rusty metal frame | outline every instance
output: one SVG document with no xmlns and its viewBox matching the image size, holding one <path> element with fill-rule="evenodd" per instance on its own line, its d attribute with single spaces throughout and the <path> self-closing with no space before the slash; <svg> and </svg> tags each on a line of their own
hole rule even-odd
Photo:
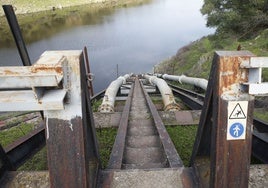
<svg viewBox="0 0 268 188">
<path fill-rule="evenodd" d="M 246 82 L 247 71 L 240 69 L 241 60 L 249 59 L 249 58 L 254 55 L 246 51 L 234 52 L 216 52 L 212 64 L 211 73 L 209 79 L 208 87 L 205 98 L 204 106 L 202 112 L 200 121 L 191 159 L 191 164 L 201 187 L 247 187 L 248 183 L 251 149 L 253 116 L 252 116 L 254 105 L 254 98 L 245 93 L 236 94 L 234 93 L 242 91 L 238 89 L 240 83 Z M 228 97 L 231 91 L 235 94 L 229 98 L 235 101 L 244 100 L 248 100 L 248 110 L 246 126 L 246 136 L 244 140 L 226 140 L 227 128 L 227 113 Z M 232 90 L 236 85 L 237 89 Z"/>
<path fill-rule="evenodd" d="M 12 164 L 9 159 L 5 152 L 5 151 L 2 146 L 0 143 L 0 182 L 1 180 L 7 171 L 12 170 L 14 170 L 14 166 L 13 168 Z"/>
<path fill-rule="evenodd" d="M 38 128 L 34 130 L 27 135 L 17 140 L 10 145 L 5 148 L 6 155 L 12 165 L 14 170 L 18 168 L 20 166 L 30 157 L 37 153 L 44 145 L 45 147 L 45 138 L 44 136 L 45 132 L 44 127 L 43 125 Z"/>
<path fill-rule="evenodd" d="M 100 163 L 94 123 L 89 92 L 87 82 L 87 78 L 83 54 L 82 51 L 59 51 L 57 52 L 46 52 L 45 56 L 66 56 L 67 60 L 66 66 L 65 64 L 63 86 L 68 92 L 65 101 L 65 110 L 49 111 L 45 111 L 46 123 L 46 137 L 48 152 L 48 162 L 50 177 L 50 187 L 96 187 Z"/>
<path fill-rule="evenodd" d="M 183 167 L 183 163 L 178 153 L 177 152 L 175 147 L 165 127 L 161 118 L 158 113 L 158 112 L 149 95 L 146 91 L 141 82 L 138 83 L 142 85 L 141 86 L 146 100 L 146 102 L 149 108 L 153 118 L 153 120 L 157 129 L 159 136 L 169 163 L 170 167 L 173 168 Z"/>
<path fill-rule="evenodd" d="M 86 68 L 86 72 L 88 87 L 90 96 L 93 96 L 94 94 L 92 81 L 93 77 L 92 77 L 90 69 L 90 65 L 88 55 L 87 47 L 85 46 L 83 50 L 85 62 L 86 67 L 84 68 Z"/>
<path fill-rule="evenodd" d="M 10 5 L 4 5 L 2 6 L 9 24 L 11 30 L 15 41 L 20 55 L 22 61 L 24 66 L 30 66 L 31 64 L 31 63 L 26 46 L 22 35 L 21 32 L 16 16 L 14 12 L 14 10 L 12 6 Z"/>
<path fill-rule="evenodd" d="M 133 93 L 135 84 L 139 84 L 137 82 L 139 81 L 135 80 L 135 82 L 132 86 L 128 95 L 121 117 L 117 134 L 113 147 L 110 157 L 107 169 L 121 169 L 123 157 L 125 142 L 126 135 L 127 131 L 129 115 L 131 106 Z"/>
</svg>

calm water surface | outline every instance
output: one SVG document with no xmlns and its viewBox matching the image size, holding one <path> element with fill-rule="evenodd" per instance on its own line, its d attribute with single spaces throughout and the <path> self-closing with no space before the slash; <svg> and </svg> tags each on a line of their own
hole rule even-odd
<svg viewBox="0 0 268 188">
<path fill-rule="evenodd" d="M 112 80 L 116 79 L 116 69 L 117 63 L 119 68 L 119 75 L 123 75 L 127 73 L 140 73 L 151 72 L 154 65 L 176 54 L 177 50 L 181 47 L 204 36 L 214 32 L 214 31 L 205 27 L 205 19 L 199 12 L 203 2 L 202 0 L 153 0 L 151 3 L 129 8 L 119 8 L 115 10 L 102 11 L 89 16 L 87 14 L 82 16 L 84 21 L 79 20 L 80 24 L 74 24 L 58 31 L 47 37 L 43 38 L 27 43 L 27 47 L 31 59 L 34 63 L 45 50 L 80 50 L 87 45 L 91 67 L 91 72 L 95 75 L 94 84 L 95 93 L 107 87 Z M 17 50 L 13 47 L 5 48 L 0 46 L 0 65 L 21 65 Z"/>
</svg>

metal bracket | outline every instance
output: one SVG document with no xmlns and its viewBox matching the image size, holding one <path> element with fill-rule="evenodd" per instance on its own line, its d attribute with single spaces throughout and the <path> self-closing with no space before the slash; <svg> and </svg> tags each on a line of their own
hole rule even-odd
<svg viewBox="0 0 268 188">
<path fill-rule="evenodd" d="M 63 64 L 65 65 L 67 61 L 66 57 L 59 55 L 42 56 L 34 65 L 25 67 L 14 67 L 0 67 L 0 111 L 13 111 L 18 110 L 22 111 L 35 110 L 60 110 L 64 109 L 64 100 L 68 87 L 64 87 L 62 90 L 62 86 L 66 84 L 63 79 L 64 75 L 63 70 Z M 70 82 L 67 78 L 65 81 L 68 80 L 67 84 Z"/>
<path fill-rule="evenodd" d="M 249 94 L 254 95 L 268 95 L 268 82 L 262 82 L 262 68 L 268 68 L 268 57 L 252 57 L 248 60 L 242 60 L 242 62 L 240 65 L 241 68 L 244 68 L 249 69 L 248 80 L 248 82 L 246 83 L 242 83 L 243 86 L 247 88 Z"/>
</svg>

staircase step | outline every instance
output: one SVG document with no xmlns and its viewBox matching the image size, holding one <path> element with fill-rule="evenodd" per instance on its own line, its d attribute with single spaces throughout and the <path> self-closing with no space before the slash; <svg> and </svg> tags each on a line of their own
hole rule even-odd
<svg viewBox="0 0 268 188">
<path fill-rule="evenodd" d="M 153 136 L 128 136 L 126 139 L 126 145 L 129 147 L 137 148 L 146 147 L 160 147 L 161 145 L 160 141 L 159 136 L 155 135 Z"/>
<path fill-rule="evenodd" d="M 152 147 L 140 148 L 136 148 L 126 147 L 125 150 L 125 154 L 123 159 L 123 163 L 127 164 L 136 163 L 140 164 L 149 163 L 160 163 L 164 161 L 165 161 L 163 149 L 159 147 Z"/>
<path fill-rule="evenodd" d="M 167 160 L 166 162 L 158 163 L 153 163 L 137 164 L 122 164 L 122 169 L 145 169 L 160 168 L 167 168 L 168 166 Z"/>
<path fill-rule="evenodd" d="M 146 136 L 157 135 L 158 133 L 155 127 L 153 126 L 132 126 L 128 127 L 128 130 L 127 135 L 130 136 Z"/>
<path fill-rule="evenodd" d="M 129 125 L 128 125 L 129 127 L 138 126 L 151 126 L 153 125 L 153 121 L 150 117 L 149 119 L 147 118 L 143 119 L 133 119 L 129 120 Z"/>
<path fill-rule="evenodd" d="M 147 170 L 141 169 L 128 169 L 130 170 L 125 169 L 120 171 L 113 172 L 113 173 L 110 177 L 110 182 L 112 179 L 112 186 L 110 187 L 117 187 L 115 188 L 124 187 L 130 187 L 147 188 L 151 187 L 164 188 L 181 188 L 185 187 L 185 180 L 188 182 L 188 177 L 185 177 L 183 173 L 183 169 L 173 169 L 166 168 L 162 169 Z M 190 181 L 187 185 L 189 186 L 187 187 L 197 187 L 193 185 L 192 181 Z M 184 185 L 183 183 L 184 180 Z"/>
</svg>

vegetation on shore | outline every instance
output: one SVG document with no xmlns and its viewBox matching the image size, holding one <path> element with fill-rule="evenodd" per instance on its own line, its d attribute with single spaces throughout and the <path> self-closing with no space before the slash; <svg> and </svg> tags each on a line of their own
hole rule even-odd
<svg viewBox="0 0 268 188">
<path fill-rule="evenodd" d="M 155 70 L 158 73 L 163 73 L 179 75 L 184 74 L 196 77 L 208 78 L 214 51 L 221 50 L 248 50 L 258 56 L 268 56 L 268 1 L 252 1 L 228 0 L 224 1 L 214 0 L 205 0 L 200 12 L 207 18 L 207 26 L 216 28 L 216 34 L 202 38 L 180 49 L 174 57 L 164 61 L 157 66 Z M 264 80 L 268 80 L 268 71 L 264 72 Z"/>
<path fill-rule="evenodd" d="M 67 30 L 72 27 L 76 26 L 85 25 L 90 25 L 100 23 L 103 21 L 103 15 L 109 15 L 113 14 L 116 8 L 123 7 L 135 6 L 151 2 L 153 0 L 120 0 L 116 1 L 108 0 L 88 0 L 76 1 L 78 0 L 68 1 L 62 0 L 50 2 L 51 1 L 33 0 L 22 0 L 18 1 L 4 0 L 1 1 L 1 5 L 6 4 L 10 4 L 14 7 L 18 22 L 20 26 L 22 33 L 24 39 L 27 44 L 47 38 L 48 38 L 62 31 Z M 6 19 L 3 17 L 4 13 L 1 7 L 0 10 L 0 48 L 2 47 L 6 48 L 13 47 L 16 46 Z M 54 10 L 54 5 L 57 5 Z"/>
<path fill-rule="evenodd" d="M 240 46 L 242 50 L 247 50 L 253 53 L 258 56 L 268 56 L 268 29 L 264 29 L 266 30 L 261 31 L 258 35 L 251 38 L 245 39 L 239 39 L 232 35 L 216 34 L 204 37 L 178 50 L 177 54 L 169 59 L 162 62 L 155 67 L 155 72 L 160 73 L 179 75 L 184 74 L 190 76 L 203 78 L 208 79 L 213 56 L 215 51 L 220 50 L 230 50 L 235 51 Z M 263 77 L 265 81 L 268 81 L 268 72 L 265 68 L 263 71 Z"/>
<path fill-rule="evenodd" d="M 1 5 L 7 5 L 9 4 L 13 6 L 16 14 L 25 14 L 38 12 L 43 11 L 54 11 L 57 9 L 61 9 L 69 7 L 79 6 L 83 5 L 90 6 L 96 8 L 104 7 L 127 6 L 128 4 L 132 4 L 133 2 L 140 3 L 145 1 L 143 0 L 119 0 L 115 1 L 111 0 L 56 0 L 58 1 L 50 0 L 45 0 L 47 1 L 41 0 L 1 0 Z M 4 15 L 4 13 L 2 9 L 0 11 L 0 16 Z"/>
</svg>

